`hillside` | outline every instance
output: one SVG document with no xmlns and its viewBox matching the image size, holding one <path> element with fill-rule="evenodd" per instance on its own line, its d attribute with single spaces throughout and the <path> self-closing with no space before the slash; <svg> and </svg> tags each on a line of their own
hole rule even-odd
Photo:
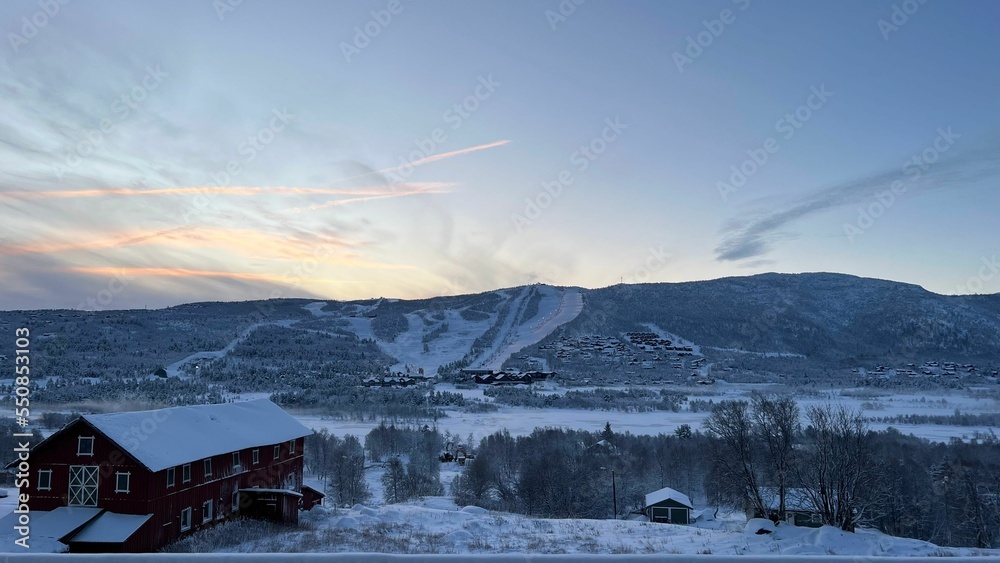
<svg viewBox="0 0 1000 563">
<path fill-rule="evenodd" d="M 908 284 L 833 274 L 763 275 L 698 282 L 621 285 L 592 290 L 533 285 L 475 294 L 414 300 L 377 299 L 347 302 L 292 299 L 236 303 L 197 303 L 164 309 L 89 312 L 58 310 L 0 312 L 0 330 L 10 334 L 18 325 L 32 328 L 32 369 L 37 377 L 57 376 L 50 393 L 65 385 L 85 385 L 136 377 L 150 379 L 150 393 L 172 397 L 175 392 L 152 374 L 160 367 L 191 382 L 190 394 L 208 392 L 197 383 L 237 381 L 244 390 L 272 390 L 279 381 L 288 389 L 300 388 L 303 378 L 359 377 L 409 369 L 414 373 L 454 375 L 463 367 L 557 370 L 566 380 L 594 378 L 616 382 L 652 382 L 683 377 L 802 372 L 851 374 L 851 369 L 924 362 L 976 364 L 979 374 L 995 369 L 1000 347 L 1000 296 L 941 296 Z M 12 358 L 0 355 L 0 369 L 12 372 Z"/>
</svg>

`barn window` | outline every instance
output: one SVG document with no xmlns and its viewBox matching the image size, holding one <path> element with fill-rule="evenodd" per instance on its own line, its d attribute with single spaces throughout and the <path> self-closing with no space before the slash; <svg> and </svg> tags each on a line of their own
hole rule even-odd
<svg viewBox="0 0 1000 563">
<path fill-rule="evenodd" d="M 232 512 L 238 512 L 240 507 L 239 506 L 239 489 L 233 491 L 232 496 Z"/>
<path fill-rule="evenodd" d="M 175 486 L 175 468 L 172 467 L 167 469 L 166 478 L 167 476 L 167 488 Z"/>
<path fill-rule="evenodd" d="M 274 448 L 273 459 L 277 461 L 280 457 L 280 445 L 275 445 Z"/>
<path fill-rule="evenodd" d="M 237 472 L 240 468 L 240 453 L 238 452 L 233 452 L 232 454 L 232 458 L 233 470 Z"/>
<path fill-rule="evenodd" d="M 69 474 L 69 506 L 96 506 L 98 495 L 98 466 L 71 466 Z"/>
<path fill-rule="evenodd" d="M 289 443 L 289 454 L 294 456 L 295 452 L 295 440 L 291 440 Z"/>
<path fill-rule="evenodd" d="M 130 472 L 116 472 L 116 487 L 115 492 L 119 492 L 130 493 Z"/>
<path fill-rule="evenodd" d="M 78 439 L 78 450 L 77 455 L 93 456 L 94 441 L 94 437 L 89 437 L 79 436 Z"/>
<path fill-rule="evenodd" d="M 190 464 L 184 464 L 182 467 L 182 482 L 185 483 L 190 482 L 191 478 L 191 468 Z"/>
<path fill-rule="evenodd" d="M 38 473 L 38 484 L 37 486 L 38 490 L 51 490 L 51 482 L 52 470 L 40 470 Z"/>
<path fill-rule="evenodd" d="M 210 458 L 204 460 L 204 473 L 205 477 L 210 477 L 212 474 L 212 461 Z"/>
<path fill-rule="evenodd" d="M 257 464 L 259 463 L 259 449 L 253 449 L 252 452 L 252 464 L 256 465 Z"/>
<path fill-rule="evenodd" d="M 210 522 L 212 518 L 213 500 L 205 500 L 202 507 L 203 514 L 203 518 L 202 523 Z"/>
<path fill-rule="evenodd" d="M 191 518 L 192 510 L 189 506 L 181 511 L 180 515 L 180 519 L 181 531 L 188 531 L 191 527 Z"/>
</svg>

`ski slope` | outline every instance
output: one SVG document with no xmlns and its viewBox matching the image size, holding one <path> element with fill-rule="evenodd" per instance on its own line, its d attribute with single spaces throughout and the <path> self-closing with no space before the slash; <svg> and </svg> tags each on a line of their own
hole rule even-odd
<svg viewBox="0 0 1000 563">
<path fill-rule="evenodd" d="M 537 314 L 533 318 L 522 324 L 514 324 L 527 297 L 523 294 L 516 312 L 514 307 L 511 307 L 510 322 L 506 323 L 493 348 L 480 359 L 479 366 L 489 369 L 499 369 L 514 354 L 526 347 L 536 344 L 548 336 L 560 326 L 573 320 L 583 311 L 583 294 L 578 288 L 561 289 L 548 286 L 534 286 L 542 295 Z"/>
<path fill-rule="evenodd" d="M 295 321 L 291 320 L 282 320 L 280 321 L 269 321 L 256 323 L 248 327 L 222 349 L 215 351 L 201 351 L 193 353 L 182 359 L 169 365 L 164 368 L 168 377 L 177 377 L 181 379 L 189 379 L 190 377 L 183 371 L 183 367 L 189 364 L 221 358 L 227 354 L 253 331 L 258 328 L 264 326 L 282 326 L 287 328 L 292 325 Z"/>
</svg>

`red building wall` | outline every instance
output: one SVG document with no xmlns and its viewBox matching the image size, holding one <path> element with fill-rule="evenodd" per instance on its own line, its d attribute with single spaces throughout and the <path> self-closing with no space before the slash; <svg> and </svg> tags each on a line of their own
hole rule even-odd
<svg viewBox="0 0 1000 563">
<path fill-rule="evenodd" d="M 99 478 L 97 507 L 118 514 L 154 514 L 124 546 L 126 551 L 154 551 L 186 534 L 239 514 L 239 509 L 233 507 L 233 491 L 248 488 L 286 488 L 288 476 L 292 475 L 292 489 L 298 490 L 302 480 L 304 438 L 295 439 L 294 454 L 290 453 L 290 442 L 279 444 L 279 458 L 274 460 L 274 444 L 240 450 L 240 469 L 234 468 L 232 451 L 211 457 L 211 475 L 205 476 L 204 459 L 191 462 L 190 481 L 183 482 L 183 465 L 175 466 L 175 485 L 167 487 L 167 469 L 153 473 L 87 423 L 82 418 L 51 437 L 31 452 L 32 475 L 25 490 L 30 496 L 29 506 L 33 510 L 46 511 L 68 505 L 70 465 L 97 465 Z M 79 436 L 94 436 L 94 452 L 92 456 L 76 454 Z M 130 492 L 115 493 L 117 472 L 130 472 Z M 52 470 L 51 490 L 38 490 L 38 471 Z M 181 510 L 191 507 L 191 528 L 181 531 Z M 211 520 L 204 519 L 203 502 L 213 500 Z M 259 449 L 258 463 L 254 464 L 252 458 L 253 449 Z M 297 510 L 291 519 L 297 521 Z"/>
</svg>

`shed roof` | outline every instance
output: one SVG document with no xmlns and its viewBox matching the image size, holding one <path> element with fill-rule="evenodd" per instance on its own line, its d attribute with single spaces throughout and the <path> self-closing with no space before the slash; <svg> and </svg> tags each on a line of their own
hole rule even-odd
<svg viewBox="0 0 1000 563">
<path fill-rule="evenodd" d="M 93 507 L 61 506 L 49 511 L 36 511 L 39 513 L 32 519 L 31 526 L 32 535 L 62 539 L 99 516 L 104 509 Z"/>
<path fill-rule="evenodd" d="M 177 407 L 155 410 L 105 414 L 83 415 L 83 419 L 109 438 L 153 472 L 217 455 L 249 448 L 280 443 L 309 435 L 311 431 L 267 398 L 245 402 Z"/>
<path fill-rule="evenodd" d="M 142 526 L 145 522 L 151 518 L 153 514 L 138 515 L 104 512 L 69 540 L 70 543 L 123 543 Z"/>
<path fill-rule="evenodd" d="M 645 498 L 646 498 L 645 506 L 648 507 L 663 501 L 666 500 L 672 500 L 689 508 L 694 508 L 688 496 L 669 487 L 665 487 L 661 489 L 647 494 Z"/>
</svg>

